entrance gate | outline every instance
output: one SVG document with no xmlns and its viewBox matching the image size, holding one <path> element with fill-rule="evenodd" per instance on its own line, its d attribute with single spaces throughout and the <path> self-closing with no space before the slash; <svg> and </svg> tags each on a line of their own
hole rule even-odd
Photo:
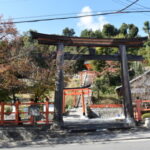
<svg viewBox="0 0 150 150">
<path fill-rule="evenodd" d="M 63 116 L 62 118 L 63 111 L 62 109 L 63 103 L 62 99 L 63 95 L 63 90 L 64 86 L 63 81 L 63 68 L 64 60 L 105 60 L 120 61 L 121 65 L 121 73 L 123 88 L 124 111 L 126 117 L 129 116 L 132 120 L 133 118 L 133 111 L 131 95 L 129 80 L 128 65 L 128 61 L 139 61 L 144 59 L 140 56 L 127 55 L 126 48 L 129 47 L 141 47 L 143 44 L 147 39 L 148 38 L 142 38 L 122 39 L 111 39 L 113 38 L 105 39 L 87 38 L 71 37 L 52 35 L 50 35 L 33 32 L 31 32 L 32 37 L 33 39 L 37 39 L 40 44 L 55 45 L 57 46 L 56 63 L 57 68 L 56 71 L 56 80 L 55 101 L 55 108 L 54 119 L 55 123 L 59 125 L 63 125 Z M 73 54 L 64 53 L 64 46 L 76 46 L 74 47 L 84 46 L 89 48 L 89 55 Z M 119 51 L 117 55 L 95 55 L 93 47 L 116 47 L 120 50 Z"/>
</svg>

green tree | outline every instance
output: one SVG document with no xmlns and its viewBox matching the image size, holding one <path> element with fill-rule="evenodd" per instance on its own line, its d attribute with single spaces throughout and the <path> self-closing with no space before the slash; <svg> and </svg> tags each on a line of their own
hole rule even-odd
<svg viewBox="0 0 150 150">
<path fill-rule="evenodd" d="M 150 37 L 150 25 L 149 21 L 145 21 L 147 22 L 144 22 L 144 26 L 143 29 L 145 32 L 146 34 L 147 32 L 149 39 Z"/>
<path fill-rule="evenodd" d="M 88 38 L 92 37 L 95 37 L 95 35 L 93 31 L 91 30 L 86 29 L 82 31 L 81 32 L 80 38 L 81 37 L 90 37 Z"/>
<path fill-rule="evenodd" d="M 82 31 L 80 37 L 84 37 L 95 38 L 102 38 L 103 36 L 102 37 L 102 32 L 99 30 L 97 30 L 95 31 L 86 29 Z"/>
<path fill-rule="evenodd" d="M 131 38 L 137 37 L 139 29 L 138 30 L 138 26 L 137 28 L 134 24 L 129 24 L 128 27 L 128 37 Z"/>
<path fill-rule="evenodd" d="M 119 34 L 123 35 L 125 39 L 126 38 L 133 38 L 138 36 L 138 31 L 139 31 L 138 27 L 137 27 L 133 24 L 128 24 L 124 23 L 120 26 L 119 30 Z"/>
<path fill-rule="evenodd" d="M 94 33 L 95 34 L 94 37 L 97 38 L 103 38 L 102 32 L 100 30 L 96 30 Z"/>
<path fill-rule="evenodd" d="M 109 24 L 106 24 L 103 26 L 102 33 L 104 36 L 105 37 L 112 37 L 117 35 L 118 33 L 117 27 L 116 29 L 113 25 Z"/>
<path fill-rule="evenodd" d="M 123 35 L 125 36 L 123 37 L 126 37 L 128 32 L 128 25 L 125 23 L 123 23 L 119 29 L 119 33 Z"/>
<path fill-rule="evenodd" d="M 63 28 L 63 35 L 66 36 L 71 37 L 75 35 L 75 33 L 74 29 L 69 29 L 67 26 L 64 30 Z"/>
</svg>

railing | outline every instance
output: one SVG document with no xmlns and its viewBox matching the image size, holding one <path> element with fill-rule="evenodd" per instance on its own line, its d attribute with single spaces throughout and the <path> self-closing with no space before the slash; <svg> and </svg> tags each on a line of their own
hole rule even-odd
<svg viewBox="0 0 150 150">
<path fill-rule="evenodd" d="M 150 111 L 150 100 L 135 100 L 135 105 L 134 112 L 135 116 L 134 114 L 136 120 L 139 121 L 143 120 L 142 119 L 142 114 L 143 112 L 147 112 Z"/>
<path fill-rule="evenodd" d="M 47 102 L 37 103 L 32 102 L 30 103 L 22 103 L 18 102 L 14 103 L 7 103 L 1 102 L 0 105 L 0 125 L 20 125 L 18 124 L 28 125 L 41 124 L 48 124 L 52 123 L 53 119 L 54 109 L 54 103 L 45 101 Z M 135 120 L 140 121 L 142 120 L 142 113 L 145 112 L 150 111 L 150 100 L 136 100 L 135 103 L 134 112 L 134 116 Z M 90 105 L 90 108 L 123 108 L 123 105 L 121 104 L 102 104 L 98 105 Z M 38 106 L 40 115 L 35 117 L 29 113 L 29 110 L 30 106 Z M 12 111 L 8 112 L 7 111 L 8 107 L 12 109 Z"/>
<path fill-rule="evenodd" d="M 87 95 L 89 97 L 92 93 L 91 89 L 87 88 L 79 88 L 75 89 L 64 89 L 63 94 L 63 104 L 62 109 L 63 107 L 63 113 L 65 113 L 66 100 L 66 96 L 72 95 L 73 97 L 74 95 L 74 100 L 73 105 L 75 106 L 77 102 L 77 97 L 75 96 L 80 95 L 81 96 L 82 104 L 83 114 L 85 114 L 85 108 L 86 110 L 85 106 L 86 108 L 85 103 L 85 97 L 83 96 Z"/>
<path fill-rule="evenodd" d="M 135 100 L 135 106 L 133 108 L 134 115 L 134 119 L 137 121 L 141 121 L 142 119 L 142 114 L 145 112 L 150 112 L 150 100 Z M 97 105 L 90 105 L 90 108 L 120 108 L 122 107 L 123 109 L 123 105 L 121 104 L 101 104 Z"/>
<path fill-rule="evenodd" d="M 90 108 L 122 108 L 124 106 L 121 104 L 94 104 L 90 105 Z"/>
<path fill-rule="evenodd" d="M 107 119 L 111 120 L 109 119 L 116 119 L 114 120 L 119 119 L 123 119 L 125 118 L 124 113 L 124 106 L 121 104 L 91 104 L 93 105 L 89 105 L 90 110 L 89 113 L 90 111 L 94 112 L 94 116 L 95 115 L 101 119 L 107 120 Z"/>
<path fill-rule="evenodd" d="M 6 125 L 4 124 L 13 125 L 13 124 L 17 125 L 21 124 L 26 125 L 43 124 L 50 124 L 52 122 L 54 110 L 54 104 L 46 101 L 47 102 L 39 103 L 33 103 L 35 102 L 27 103 L 22 103 L 18 102 L 14 103 L 7 103 L 1 102 L 0 105 L 0 125 Z M 39 115 L 35 116 L 31 114 L 30 115 L 29 108 L 32 106 L 37 106 L 39 113 Z M 11 108 L 11 111 L 7 111 L 9 107 L 10 110 Z"/>
</svg>

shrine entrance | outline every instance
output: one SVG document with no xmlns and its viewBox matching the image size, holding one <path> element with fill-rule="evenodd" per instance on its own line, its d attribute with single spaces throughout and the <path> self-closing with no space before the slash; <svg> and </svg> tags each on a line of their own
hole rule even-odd
<svg viewBox="0 0 150 150">
<path fill-rule="evenodd" d="M 60 36 L 54 35 L 50 35 L 33 32 L 31 32 L 32 38 L 37 40 L 41 44 L 53 45 L 57 46 L 56 57 L 56 81 L 55 100 L 54 105 L 55 109 L 54 116 L 54 122 L 59 125 L 63 125 L 63 95 L 64 85 L 63 81 L 64 75 L 63 70 L 64 60 L 104 60 L 119 61 L 121 65 L 121 74 L 123 90 L 123 95 L 124 111 L 125 117 L 129 117 L 132 120 L 134 120 L 133 110 L 129 80 L 128 65 L 128 61 L 139 61 L 143 60 L 142 56 L 128 55 L 126 49 L 130 47 L 141 47 L 147 39 L 148 38 L 143 38 L 121 39 L 116 39 L 110 38 L 106 39 L 86 38 Z M 65 53 L 64 50 L 64 46 L 72 46 L 79 47 L 81 46 L 88 47 L 89 54 L 81 55 L 83 54 L 75 54 Z M 114 47 L 118 48 L 118 54 L 112 55 L 97 55 L 96 56 L 94 47 Z"/>
<path fill-rule="evenodd" d="M 91 101 L 91 98 L 92 90 L 88 88 L 71 88 L 73 89 L 69 88 L 71 89 L 67 88 L 69 89 L 64 89 L 63 94 L 63 113 L 67 112 L 66 111 L 65 109 L 66 103 L 66 96 L 70 96 L 68 95 L 74 96 L 74 98 L 73 102 L 72 107 L 76 108 L 79 107 L 79 104 L 82 108 L 82 113 L 84 116 L 86 112 L 86 108 L 88 104 L 89 105 Z M 88 100 L 86 99 L 85 101 L 85 95 L 86 97 L 87 98 L 88 98 Z"/>
</svg>

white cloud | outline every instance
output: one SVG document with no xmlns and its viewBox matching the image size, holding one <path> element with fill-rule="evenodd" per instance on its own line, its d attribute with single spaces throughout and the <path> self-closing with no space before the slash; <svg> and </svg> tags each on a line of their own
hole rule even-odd
<svg viewBox="0 0 150 150">
<path fill-rule="evenodd" d="M 78 23 L 77 24 L 78 27 L 80 27 L 80 29 L 92 29 L 94 31 L 99 29 L 102 30 L 104 24 L 107 24 L 108 22 L 105 18 L 104 16 L 100 16 L 96 17 L 89 16 L 87 17 L 81 17 Z M 92 9 L 88 6 L 84 6 L 86 7 L 82 8 L 81 13 L 78 15 L 91 15 L 92 13 Z"/>
</svg>

